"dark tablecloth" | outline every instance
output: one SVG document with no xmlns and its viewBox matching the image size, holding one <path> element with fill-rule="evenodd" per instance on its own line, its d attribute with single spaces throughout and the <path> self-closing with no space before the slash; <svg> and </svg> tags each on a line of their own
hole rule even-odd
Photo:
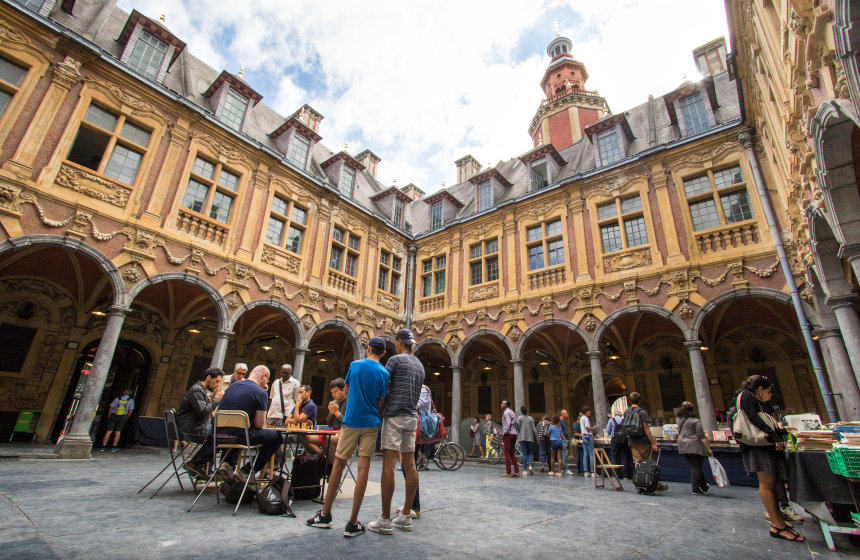
<svg viewBox="0 0 860 560">
<path fill-rule="evenodd" d="M 167 447 L 167 440 L 165 426 L 165 422 L 163 417 L 148 417 L 142 416 L 137 418 L 137 424 L 136 441 L 141 445 Z"/>
<path fill-rule="evenodd" d="M 659 463 L 661 471 L 660 476 L 661 481 L 690 482 L 690 469 L 689 464 L 683 456 L 679 454 L 675 443 L 661 442 L 659 446 L 661 454 Z M 744 469 L 739 448 L 712 446 L 715 456 L 725 470 L 731 485 L 758 487 L 757 479 L 749 476 Z M 704 472 L 706 480 L 709 484 L 714 484 L 714 479 L 707 459 L 704 463 Z"/>
<path fill-rule="evenodd" d="M 789 468 L 789 493 L 791 500 L 798 503 L 825 502 L 830 503 L 853 504 L 846 477 L 832 473 L 824 451 L 793 451 L 788 454 Z"/>
</svg>

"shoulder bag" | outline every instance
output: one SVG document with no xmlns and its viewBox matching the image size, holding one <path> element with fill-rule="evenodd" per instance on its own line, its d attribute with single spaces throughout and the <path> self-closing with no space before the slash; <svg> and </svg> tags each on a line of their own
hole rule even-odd
<svg viewBox="0 0 860 560">
<path fill-rule="evenodd" d="M 741 407 L 740 402 L 743 393 L 738 395 L 735 403 L 737 411 L 733 419 L 732 430 L 735 440 L 749 446 L 771 446 L 775 443 L 766 439 L 766 433 L 754 425 L 750 420 L 745 411 Z M 759 408 L 758 415 L 761 419 L 773 429 L 776 430 L 777 426 L 773 417 L 761 410 L 761 405 L 757 403 Z"/>
</svg>

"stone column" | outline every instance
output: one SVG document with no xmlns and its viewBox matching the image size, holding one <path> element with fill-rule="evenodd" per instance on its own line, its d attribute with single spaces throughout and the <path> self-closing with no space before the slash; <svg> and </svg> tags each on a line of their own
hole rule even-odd
<svg viewBox="0 0 860 560">
<path fill-rule="evenodd" d="M 594 405 L 594 426 L 604 426 L 608 420 L 607 404 L 606 399 L 604 382 L 603 381 L 601 359 L 603 354 L 599 351 L 586 352 L 590 360 L 592 380 L 592 385 Z"/>
<path fill-rule="evenodd" d="M 583 207 L 584 201 L 578 197 L 568 202 L 568 206 L 573 217 L 574 234 L 573 238 L 574 242 L 576 258 L 576 281 L 578 282 L 591 280 L 590 270 L 588 266 L 588 253 L 583 233 L 585 230 L 583 212 Z"/>
<path fill-rule="evenodd" d="M 523 371 L 523 360 L 512 360 L 513 368 L 514 401 L 514 409 L 515 413 L 519 411 L 520 407 L 525 405 Z"/>
<path fill-rule="evenodd" d="M 452 366 L 452 394 L 451 417 L 451 438 L 454 443 L 460 443 L 460 426 L 462 419 L 462 401 L 461 378 L 461 368 L 457 366 Z"/>
<path fill-rule="evenodd" d="M 818 336 L 828 373 L 832 390 L 842 396 L 836 400 L 841 420 L 852 421 L 860 420 L 860 387 L 853 376 L 850 360 L 838 329 L 831 328 L 818 330 L 814 333 Z"/>
<path fill-rule="evenodd" d="M 714 407 L 709 383 L 701 350 L 702 342 L 698 340 L 686 341 L 684 344 L 688 350 L 690 359 L 699 416 L 705 433 L 712 432 L 717 429 L 717 425 Z"/>
<path fill-rule="evenodd" d="M 860 320 L 854 307 L 855 295 L 847 295 L 849 296 L 832 297 L 826 298 L 825 303 L 833 310 L 854 374 L 855 382 L 860 385 Z"/>
<path fill-rule="evenodd" d="M 210 367 L 214 367 L 223 368 L 225 358 L 230 336 L 234 333 L 230 331 L 218 331 L 218 334 L 215 347 L 213 353 L 212 359 L 210 363 Z"/>
<path fill-rule="evenodd" d="M 82 396 L 69 431 L 57 446 L 57 452 L 60 458 L 73 459 L 87 459 L 91 458 L 92 441 L 90 431 L 101 397 L 125 317 L 130 310 L 128 308 L 112 307 L 108 314 L 108 320 L 103 334 Z"/>
<path fill-rule="evenodd" d="M 303 367 L 304 367 L 305 357 L 309 350 L 310 349 L 304 348 L 298 348 L 297 346 L 294 350 L 296 356 L 293 368 L 293 376 L 301 385 L 302 381 Z"/>
</svg>

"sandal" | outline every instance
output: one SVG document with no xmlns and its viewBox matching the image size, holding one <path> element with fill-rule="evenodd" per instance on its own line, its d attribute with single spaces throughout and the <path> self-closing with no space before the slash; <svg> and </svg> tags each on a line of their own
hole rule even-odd
<svg viewBox="0 0 860 560">
<path fill-rule="evenodd" d="M 770 530 L 770 536 L 774 538 L 784 539 L 784 540 L 800 542 L 805 542 L 806 538 L 790 527 L 788 526 L 780 529 L 772 526 Z"/>
<path fill-rule="evenodd" d="M 793 523 L 792 521 L 781 516 L 784 522 L 787 527 L 791 528 L 793 527 Z M 766 513 L 765 520 L 766 522 L 772 525 L 772 521 L 770 516 Z"/>
</svg>

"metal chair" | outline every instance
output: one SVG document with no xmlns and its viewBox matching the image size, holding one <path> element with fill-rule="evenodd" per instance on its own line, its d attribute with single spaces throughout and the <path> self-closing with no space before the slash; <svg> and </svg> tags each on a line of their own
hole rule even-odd
<svg viewBox="0 0 860 560">
<path fill-rule="evenodd" d="M 187 511 L 190 512 L 211 482 L 216 481 L 216 503 L 220 504 L 220 498 L 217 480 L 218 471 L 225 461 L 227 456 L 227 452 L 231 450 L 241 450 L 248 458 L 252 466 L 246 480 L 233 513 L 235 516 L 249 485 L 253 480 L 256 488 L 256 477 L 254 465 L 261 446 L 260 444 L 251 445 L 249 432 L 250 426 L 250 421 L 246 412 L 239 410 L 218 410 L 214 418 L 213 447 L 213 456 L 217 457 L 219 449 L 224 452 L 215 469 Z M 225 428 L 235 428 L 243 431 L 243 435 L 235 436 L 219 433 L 219 430 Z"/>
<path fill-rule="evenodd" d="M 199 445 L 188 442 L 184 443 L 177 453 L 173 451 L 173 442 L 182 442 L 182 438 L 179 432 L 175 417 L 176 413 L 175 409 L 166 409 L 163 414 L 167 439 L 168 450 L 170 454 L 170 461 L 145 485 L 138 492 L 138 494 L 142 492 L 154 482 L 166 471 L 172 467 L 176 478 L 180 486 L 181 491 L 185 491 L 181 477 L 181 471 L 188 476 L 193 488 L 196 488 L 195 480 L 192 474 L 187 469 L 186 464 L 189 453 L 189 447 Z M 152 498 L 173 478 L 169 475 L 150 497 Z M 176 463 L 179 458 L 179 464 Z"/>
</svg>

